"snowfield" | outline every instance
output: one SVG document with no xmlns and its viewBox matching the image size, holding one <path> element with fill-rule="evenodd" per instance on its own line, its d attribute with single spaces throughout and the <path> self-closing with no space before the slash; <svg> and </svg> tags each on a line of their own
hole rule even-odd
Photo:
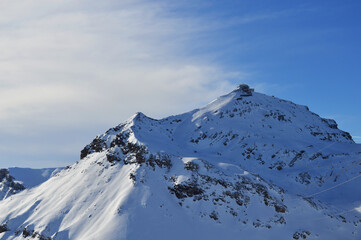
<svg viewBox="0 0 361 240">
<path fill-rule="evenodd" d="M 266 239 L 361 239 L 361 192 L 357 190 L 361 182 L 361 145 L 354 142 L 349 134 L 338 129 L 335 121 L 322 118 L 304 106 L 252 91 L 247 86 L 243 85 L 230 93 L 220 97 L 203 108 L 186 113 L 157 120 L 148 117 L 138 112 L 127 121 L 98 136 L 81 151 L 81 160 L 57 172 L 42 184 L 16 193 L 0 201 L 0 239 L 132 239 L 245 239 L 249 240 Z"/>
</svg>

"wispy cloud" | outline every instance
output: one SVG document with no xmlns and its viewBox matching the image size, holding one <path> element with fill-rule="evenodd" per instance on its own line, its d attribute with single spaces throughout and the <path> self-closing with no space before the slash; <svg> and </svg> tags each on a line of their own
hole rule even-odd
<svg viewBox="0 0 361 240">
<path fill-rule="evenodd" d="M 155 118 L 186 111 L 202 105 L 216 97 L 232 89 L 236 82 L 242 82 L 253 73 L 238 71 L 231 71 L 219 63 L 209 52 L 201 54 L 196 50 L 214 43 L 210 33 L 238 25 L 243 25 L 296 14 L 291 10 L 244 15 L 236 18 L 227 17 L 221 19 L 211 14 L 200 16 L 196 14 L 182 15 L 170 9 L 181 6 L 179 2 L 135 0 L 110 1 L 80 0 L 49 1 L 41 0 L 16 1 L 0 1 L 0 155 L 0 165 L 9 165 L 7 159 L 19 160 L 15 165 L 23 165 L 28 153 L 33 155 L 42 154 L 61 161 L 62 153 L 67 154 L 74 149 L 80 150 L 94 135 L 124 120 L 138 110 Z M 232 37 L 213 44 L 222 44 L 222 48 L 233 52 Z M 263 91 L 280 87 L 276 85 L 259 83 L 255 87 Z M 21 161 L 16 157 L 16 149 L 21 149 L 23 157 Z M 237 48 L 242 44 L 247 47 L 245 42 L 237 42 Z"/>
<path fill-rule="evenodd" d="M 50 114 L 56 122 L 64 122 L 67 118 L 62 112 L 72 109 L 75 114 L 73 121 L 81 121 L 83 117 L 91 117 L 86 112 L 97 109 L 92 116 L 95 121 L 103 119 L 102 114 L 110 114 L 115 110 L 105 106 L 113 105 L 123 112 L 124 116 L 140 108 L 147 110 L 155 105 L 159 107 L 152 113 L 158 115 L 169 111 L 168 105 L 160 104 L 166 99 L 177 99 L 186 97 L 182 103 L 173 105 L 173 109 L 197 100 L 200 94 L 215 96 L 221 91 L 229 87 L 228 81 L 231 76 L 218 66 L 203 61 L 193 61 L 191 57 L 181 54 L 196 36 L 193 31 L 197 28 L 197 20 L 186 19 L 186 24 L 177 18 L 161 16 L 166 10 L 163 5 L 137 1 L 121 3 L 114 1 L 105 3 L 93 1 L 86 4 L 81 1 L 52 3 L 44 1 L 32 1 L 22 8 L 14 9 L 23 3 L 11 4 L 2 8 L 1 29 L 0 45 L 3 50 L 0 60 L 1 81 L 0 108 L 1 120 L 49 120 Z"/>
<path fill-rule="evenodd" d="M 209 30 L 212 26 L 207 26 L 199 19 L 190 17 L 182 18 L 168 12 L 167 5 L 161 2 L 139 1 L 56 1 L 31 0 L 23 1 L 0 2 L 0 47 L 2 51 L 0 59 L 0 130 L 2 143 L 7 138 L 15 138 L 21 136 L 29 141 L 35 136 L 44 138 L 42 144 L 48 144 L 50 149 L 54 149 L 48 139 L 52 138 L 49 129 L 66 129 L 86 128 L 97 126 L 110 126 L 122 121 L 135 112 L 142 111 L 155 117 L 187 110 L 233 88 L 230 81 L 240 79 L 244 76 L 242 72 L 229 72 L 218 65 L 210 62 L 201 57 L 190 54 L 187 49 L 197 42 L 197 36 Z M 8 149 L 14 149 L 14 145 L 0 149 L 3 153 Z M 77 136 L 57 136 L 64 139 Z M 31 151 L 43 151 L 34 146 Z M 1 159 L 3 165 L 6 159 Z"/>
</svg>

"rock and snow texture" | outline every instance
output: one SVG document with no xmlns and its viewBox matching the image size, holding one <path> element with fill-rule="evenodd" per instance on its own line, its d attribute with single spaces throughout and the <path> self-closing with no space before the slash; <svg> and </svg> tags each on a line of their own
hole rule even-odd
<svg viewBox="0 0 361 240">
<path fill-rule="evenodd" d="M 247 86 L 241 85 L 236 90 L 215 100 L 203 108 L 158 120 L 152 119 L 140 113 L 96 138 L 81 151 L 81 160 L 59 172 L 39 186 L 20 192 L 0 202 L 0 239 L 186 239 L 361 239 L 360 231 L 361 215 L 355 209 L 361 205 L 361 193 L 357 191 L 360 180 L 361 146 L 354 143 L 349 134 L 338 129 L 335 121 L 321 118 L 304 106 L 255 92 Z"/>
<path fill-rule="evenodd" d="M 0 200 L 4 199 L 25 189 L 25 188 L 21 182 L 15 180 L 13 176 L 11 176 L 8 170 L 9 169 L 0 169 Z"/>
</svg>

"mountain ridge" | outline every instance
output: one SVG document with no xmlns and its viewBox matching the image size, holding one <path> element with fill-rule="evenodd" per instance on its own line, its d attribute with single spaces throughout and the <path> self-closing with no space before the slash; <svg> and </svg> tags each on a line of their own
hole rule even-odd
<svg viewBox="0 0 361 240">
<path fill-rule="evenodd" d="M 243 234 L 250 239 L 269 238 L 292 239 L 356 239 L 360 236 L 359 227 L 361 220 L 359 212 L 344 213 L 344 207 L 358 208 L 361 195 L 354 190 L 358 182 L 353 181 L 347 188 L 345 182 L 359 175 L 360 145 L 355 143 L 349 134 L 338 129 L 335 121 L 322 118 L 304 106 L 255 92 L 246 85 L 240 85 L 236 90 L 218 98 L 203 108 L 157 120 L 138 112 L 126 121 L 98 136 L 81 151 L 81 160 L 61 171 L 38 187 L 26 190 L 0 202 L 0 225 L 7 231 L 0 231 L 0 239 L 24 239 L 32 237 L 42 239 L 138 239 L 150 237 L 157 239 L 182 239 L 186 238 L 233 239 Z M 309 197 L 313 194 L 342 183 L 342 191 L 338 188 Z M 339 196 L 340 192 L 351 197 L 347 199 Z"/>
</svg>

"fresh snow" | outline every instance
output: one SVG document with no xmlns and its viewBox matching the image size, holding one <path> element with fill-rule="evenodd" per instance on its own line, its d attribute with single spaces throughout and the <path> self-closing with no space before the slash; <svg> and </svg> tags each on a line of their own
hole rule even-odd
<svg viewBox="0 0 361 240">
<path fill-rule="evenodd" d="M 361 192 L 357 191 L 360 183 L 361 144 L 355 144 L 349 134 L 338 129 L 335 121 L 322 118 L 304 106 L 255 92 L 245 95 L 239 88 L 221 97 L 202 108 L 186 113 L 157 120 L 148 117 L 138 112 L 127 121 L 98 136 L 82 150 L 80 161 L 54 174 L 42 184 L 15 194 L 0 202 L 0 239 L 163 239 L 331 239 L 361 239 L 360 227 L 361 221 Z"/>
</svg>

